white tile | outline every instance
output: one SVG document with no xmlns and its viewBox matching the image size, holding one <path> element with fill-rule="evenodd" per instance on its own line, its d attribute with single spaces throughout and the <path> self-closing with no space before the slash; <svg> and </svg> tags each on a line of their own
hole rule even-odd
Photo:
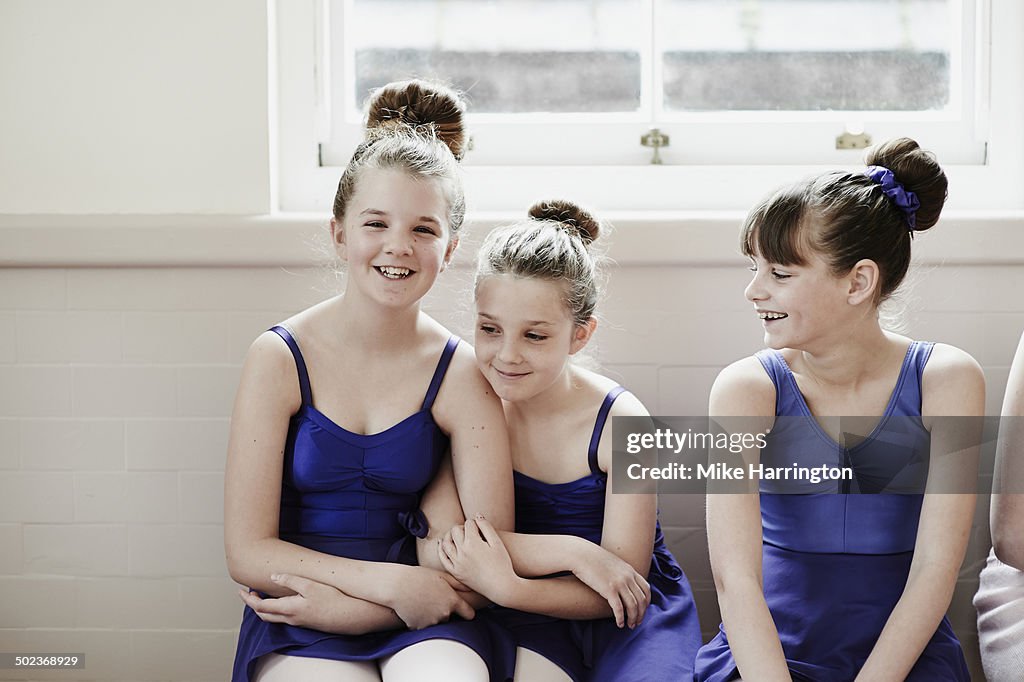
<svg viewBox="0 0 1024 682">
<path fill-rule="evenodd" d="M 108 628 L 130 630 L 146 628 L 169 629 L 197 627 L 185 622 L 182 617 L 179 585 L 177 579 L 105 578 L 79 578 L 75 583 L 76 625 L 81 628 Z"/>
<path fill-rule="evenodd" d="M 665 416 L 706 416 L 708 412 L 708 402 L 711 388 L 721 368 L 717 367 L 677 367 L 667 366 L 660 369 L 658 374 L 660 415 Z"/>
<path fill-rule="evenodd" d="M 1020 282 L 1024 281 L 1024 266 L 1002 265 L 980 266 L 947 266 L 923 268 L 912 272 L 907 290 L 903 295 L 913 310 L 976 312 L 1023 312 L 1024 305 L 1019 296 Z"/>
<path fill-rule="evenodd" d="M 218 312 L 130 312 L 124 314 L 124 358 L 126 362 L 139 363 L 182 363 L 191 364 L 224 363 L 228 361 L 228 315 Z"/>
<path fill-rule="evenodd" d="M 708 312 L 696 317 L 678 313 L 656 315 L 643 311 L 619 312 L 602 332 L 601 345 L 605 362 L 614 362 L 616 358 L 643 358 L 644 362 L 654 364 L 697 365 L 722 367 L 759 349 L 763 338 L 762 329 L 753 314 L 734 312 Z"/>
<path fill-rule="evenodd" d="M 128 672 L 136 679 L 145 680 L 165 679 L 176 680 L 224 680 L 230 677 L 237 636 L 237 631 L 195 631 L 191 632 L 145 631 L 131 632 L 131 664 Z"/>
<path fill-rule="evenodd" d="M 57 472 L 21 472 L 5 471 L 0 473 L 0 522 L 56 523 L 73 521 L 73 477 L 71 473 Z"/>
<path fill-rule="evenodd" d="M 75 580 L 71 578 L 47 578 L 23 576 L 4 577 L 0 578 L 0 603 L 4 603 L 4 608 L 0 610 L 0 628 L 66 628 L 75 626 Z"/>
<path fill-rule="evenodd" d="M 28 525 L 24 526 L 26 572 L 35 573 L 80 576 L 121 576 L 130 575 L 130 567 L 127 529 L 120 525 L 84 525 L 61 524 L 57 525 Z"/>
<path fill-rule="evenodd" d="M 138 680 L 142 678 L 126 676 L 130 654 L 130 636 L 128 631 L 88 629 L 56 629 L 34 628 L 30 629 L 0 629 L 0 642 L 4 643 L 4 651 L 42 651 L 85 654 L 85 668 L 74 670 L 72 678 L 67 670 L 34 671 L 31 680 L 66 680 L 73 679 L 77 682 L 95 681 L 110 682 L 126 680 Z M 12 679 L 5 676 L 0 679 Z"/>
<path fill-rule="evenodd" d="M 67 311 L 47 312 L 26 311 L 17 313 L 17 357 L 19 363 L 115 363 L 121 361 L 121 317 L 119 313 Z"/>
<path fill-rule="evenodd" d="M 742 260 L 736 268 L 722 267 L 674 267 L 664 266 L 642 267 L 636 266 L 617 268 L 611 272 L 605 299 L 599 303 L 599 313 L 614 320 L 618 313 L 638 310 L 669 314 L 707 312 L 748 312 L 752 306 L 744 297 L 743 292 L 750 280 L 750 272 L 745 269 L 746 263 Z"/>
<path fill-rule="evenodd" d="M 969 353 L 983 366 L 1009 366 L 1024 327 L 1024 313 L 954 312 L 921 311 L 909 317 L 906 334 L 916 339 L 936 341 L 956 346 Z"/>
<path fill-rule="evenodd" d="M 26 419 L 20 421 L 21 467 L 26 470 L 65 470 L 88 471 L 93 470 L 110 471 L 125 470 L 124 443 L 124 425 L 122 421 L 108 420 L 57 419 Z"/>
<path fill-rule="evenodd" d="M 11 469 L 18 469 L 20 461 L 20 445 L 19 424 L 17 420 L 9 419 L 0 419 L 0 470 Z"/>
<path fill-rule="evenodd" d="M 181 472 L 180 477 L 180 504 L 181 522 L 186 523 L 209 523 L 218 524 L 223 523 L 224 513 L 224 474 L 217 472 Z"/>
<path fill-rule="evenodd" d="M 279 268 L 125 268 L 121 269 L 81 269 L 68 272 L 68 307 L 73 309 L 135 311 L 228 311 L 280 309 L 285 310 L 301 310 L 327 297 L 316 291 L 319 276 L 315 268 L 284 271 Z"/>
<path fill-rule="evenodd" d="M 138 525 L 129 527 L 131 563 L 131 574 L 140 577 L 205 577 L 224 576 L 227 572 L 223 541 L 223 528 L 219 525 L 199 525 L 177 526 Z"/>
<path fill-rule="evenodd" d="M 224 471 L 229 429 L 228 419 L 175 419 L 170 420 L 147 420 L 129 421 L 126 425 L 126 441 L 127 465 L 129 470 L 165 470 Z"/>
<path fill-rule="evenodd" d="M 71 406 L 72 370 L 68 367 L 2 365 L 0 369 L 0 385 L 3 389 L 0 393 L 0 417 L 47 417 L 70 416 Z"/>
<path fill-rule="evenodd" d="M 120 473 L 78 473 L 75 477 L 75 520 L 79 523 L 128 523 L 174 524 L 178 522 L 178 477 L 176 473 L 138 472 Z"/>
<path fill-rule="evenodd" d="M 189 417 L 229 417 L 231 412 L 241 373 L 241 368 L 233 366 L 215 367 L 182 367 L 177 369 L 178 401 L 178 416 Z"/>
<path fill-rule="evenodd" d="M 0 310 L 59 310 L 67 307 L 66 284 L 66 271 L 61 269 L 12 268 L 8 269 L 0 269 Z"/>
<path fill-rule="evenodd" d="M 23 539 L 22 524 L 0 524 L 0 548 L 4 548 L 0 555 L 0 574 L 9 575 L 21 575 L 24 571 Z"/>
<path fill-rule="evenodd" d="M 185 578 L 177 579 L 180 585 L 184 623 L 181 627 L 200 629 L 238 629 L 244 605 L 237 593 L 238 586 L 228 577 L 221 578 Z"/>
<path fill-rule="evenodd" d="M 173 415 L 176 407 L 175 369 L 167 367 L 125 366 L 74 367 L 74 415 L 81 417 L 155 417 Z"/>
<path fill-rule="evenodd" d="M 17 337 L 16 318 L 16 314 L 11 312 L 0 312 L 0 363 L 10 363 L 15 362 L 16 358 Z"/>
</svg>

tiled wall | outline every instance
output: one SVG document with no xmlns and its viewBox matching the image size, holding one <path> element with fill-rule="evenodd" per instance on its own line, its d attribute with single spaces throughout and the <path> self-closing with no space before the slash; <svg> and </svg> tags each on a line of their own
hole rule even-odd
<svg viewBox="0 0 1024 682">
<path fill-rule="evenodd" d="M 104 680 L 211 680 L 227 678 L 242 607 L 225 569 L 222 545 L 222 486 L 229 413 L 243 355 L 252 339 L 272 323 L 326 296 L 336 284 L 320 267 L 9 268 L 0 270 L 0 641 L 2 650 L 86 652 L 87 666 L 75 679 Z M 760 347 L 760 327 L 740 293 L 749 275 L 742 267 L 646 265 L 632 261 L 612 269 L 597 342 L 597 359 L 658 414 L 703 414 L 709 389 L 719 367 Z M 950 265 L 920 270 L 911 298 L 910 335 L 961 345 L 983 364 L 988 380 L 989 412 L 998 410 L 1012 352 L 1024 324 L 1024 305 L 1018 293 L 1024 274 L 1022 265 Z M 718 623 L 703 526 L 703 498 L 664 495 L 660 505 L 670 544 L 695 586 L 706 636 Z M 977 657 L 970 598 L 988 545 L 985 505 L 980 503 L 970 550 L 950 613 L 972 659 Z M 457 331 L 467 334 L 469 271 L 464 266 L 447 272 L 425 307 Z M 61 673 L 40 673 L 32 679 L 68 679 Z M 18 679 L 19 672 L 4 670 L 0 679 Z"/>
</svg>

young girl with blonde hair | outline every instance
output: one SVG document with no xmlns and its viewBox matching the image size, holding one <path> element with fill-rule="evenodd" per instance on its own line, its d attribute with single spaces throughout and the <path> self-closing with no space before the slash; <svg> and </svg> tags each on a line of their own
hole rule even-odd
<svg viewBox="0 0 1024 682">
<path fill-rule="evenodd" d="M 465 209 L 458 164 L 467 143 L 462 124 L 463 105 L 449 89 L 416 81 L 386 85 L 371 99 L 367 135 L 341 177 L 331 220 L 332 245 L 348 270 L 345 292 L 295 315 L 257 338 L 247 355 L 233 413 L 226 474 L 225 545 L 231 577 L 248 588 L 233 673 L 233 680 L 501 680 L 505 674 L 490 667 L 493 644 L 484 625 L 472 620 L 474 601 L 463 586 L 439 569 L 435 550 L 420 555 L 426 565 L 417 565 L 416 538 L 425 534 L 420 502 L 448 447 L 460 495 L 453 503 L 468 515 L 485 514 L 499 527 L 511 528 L 512 496 L 507 438 L 500 403 L 476 368 L 471 350 L 420 309 L 421 301 L 452 258 Z"/>
</svg>

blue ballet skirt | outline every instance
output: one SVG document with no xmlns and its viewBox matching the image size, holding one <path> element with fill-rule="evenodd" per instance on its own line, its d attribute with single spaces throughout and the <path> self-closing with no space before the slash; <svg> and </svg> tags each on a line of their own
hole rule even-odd
<svg viewBox="0 0 1024 682">
<path fill-rule="evenodd" d="M 511 632 L 516 645 L 536 652 L 558 665 L 575 681 L 614 682 L 659 682 L 689 679 L 692 673 L 692 663 L 701 640 L 697 611 L 689 584 L 681 569 L 667 548 L 659 525 L 655 530 L 654 549 L 648 579 L 651 589 L 651 602 L 640 625 L 634 629 L 618 628 L 612 618 L 589 620 L 568 620 L 503 608 L 491 610 L 486 616 L 498 621 Z M 607 480 L 597 463 L 597 452 L 601 434 L 613 401 L 624 389 L 617 387 L 608 394 L 600 410 L 589 448 L 590 474 L 575 481 L 559 484 L 545 483 L 515 471 L 516 528 L 519 533 L 576 535 L 600 545 L 602 531 Z"/>
<path fill-rule="evenodd" d="M 419 507 L 421 494 L 432 479 L 447 448 L 449 440 L 432 419 L 431 408 L 458 343 L 457 337 L 450 338 L 441 356 L 420 411 L 380 433 L 368 435 L 355 434 L 337 425 L 313 407 L 307 370 L 296 340 L 285 327 L 272 328 L 291 348 L 297 367 L 303 405 L 291 419 L 285 448 L 280 513 L 280 539 L 318 551 L 359 560 L 416 564 L 414 536 L 425 537 L 426 525 Z M 509 678 L 510 670 L 495 667 L 495 626 L 483 620 L 456 620 L 415 631 L 404 629 L 361 635 L 336 635 L 284 624 L 263 622 L 249 607 L 244 608 L 232 677 L 235 682 L 251 680 L 258 658 L 270 653 L 337 660 L 362 661 L 384 658 L 412 645 L 429 639 L 449 639 L 468 645 L 490 666 L 492 682 Z"/>
<path fill-rule="evenodd" d="M 761 458 L 773 467 L 795 462 L 810 466 L 840 462 L 854 470 L 855 482 L 807 484 L 808 494 L 779 493 L 771 481 L 762 481 L 760 498 L 763 533 L 763 577 L 765 598 L 775 624 L 791 676 L 796 681 L 841 682 L 856 678 L 903 592 L 909 573 L 923 498 L 921 494 L 870 494 L 880 481 L 894 481 L 922 467 L 926 476 L 930 436 L 921 421 L 921 377 L 933 345 L 915 341 L 909 348 L 887 409 L 869 437 L 852 447 L 843 449 L 815 421 L 786 362 L 778 351 L 766 350 L 756 354 L 776 386 L 776 416 L 804 418 L 777 420 Z M 969 682 L 970 676 L 961 647 L 945 617 L 907 677 L 911 682 Z M 697 682 L 722 682 L 739 677 L 723 626 L 718 633 L 697 655 L 694 678 Z"/>
</svg>

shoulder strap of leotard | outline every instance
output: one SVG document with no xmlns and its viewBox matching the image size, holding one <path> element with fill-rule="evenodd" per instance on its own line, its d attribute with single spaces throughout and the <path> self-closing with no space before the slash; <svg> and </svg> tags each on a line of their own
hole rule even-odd
<svg viewBox="0 0 1024 682">
<path fill-rule="evenodd" d="M 430 410 L 433 404 L 460 339 L 453 334 L 448 340 L 439 360 L 422 405 L 421 410 Z"/>
<path fill-rule="evenodd" d="M 296 365 L 300 389 L 302 404 L 307 405 L 312 405 L 310 384 L 307 369 L 302 355 L 296 340 L 290 331 L 285 327 L 281 325 L 276 325 L 269 330 L 278 334 L 286 343 L 292 352 Z"/>
<path fill-rule="evenodd" d="M 591 472 L 595 474 L 601 473 L 598 461 L 598 449 L 603 429 L 613 404 L 617 397 L 627 390 L 621 386 L 616 386 L 606 395 L 598 413 L 589 446 L 588 453 L 588 460 Z"/>
</svg>

